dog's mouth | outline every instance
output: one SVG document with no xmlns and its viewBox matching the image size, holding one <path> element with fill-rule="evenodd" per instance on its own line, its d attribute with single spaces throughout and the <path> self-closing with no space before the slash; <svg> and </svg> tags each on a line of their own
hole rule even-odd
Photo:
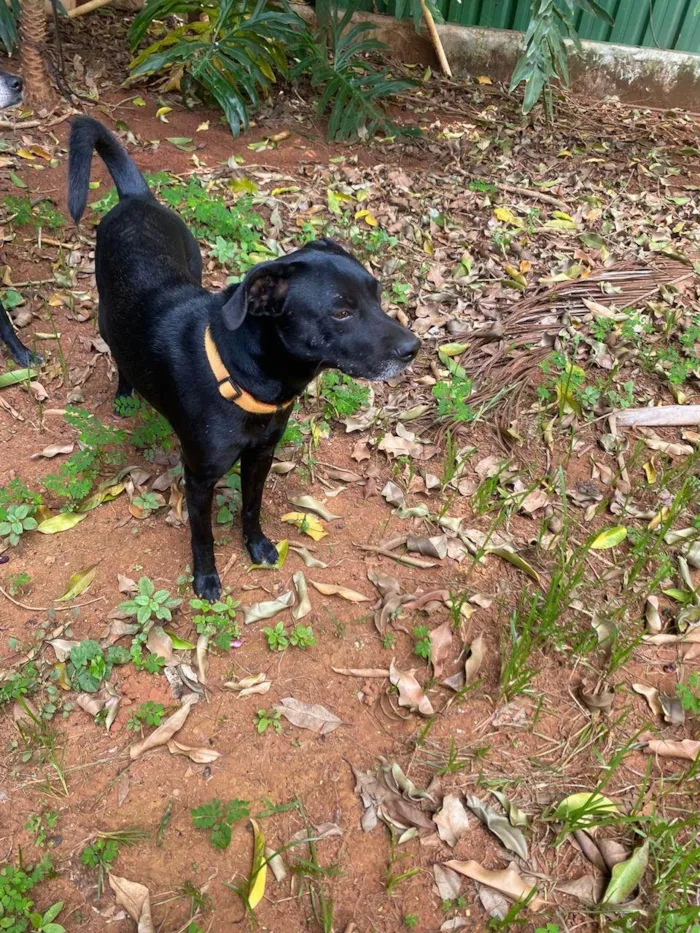
<svg viewBox="0 0 700 933">
<path fill-rule="evenodd" d="M 365 379 L 369 381 L 385 381 L 396 377 L 406 370 L 411 364 L 414 358 L 404 361 L 394 358 L 390 358 L 373 363 L 361 363 L 353 362 L 346 365 L 334 364 L 334 368 L 340 369 L 344 374 L 354 378 Z"/>
<path fill-rule="evenodd" d="M 0 91 L 0 110 L 5 110 L 17 106 L 22 103 L 23 97 L 23 93 L 21 90 L 17 91 L 12 91 L 5 89 Z"/>
</svg>

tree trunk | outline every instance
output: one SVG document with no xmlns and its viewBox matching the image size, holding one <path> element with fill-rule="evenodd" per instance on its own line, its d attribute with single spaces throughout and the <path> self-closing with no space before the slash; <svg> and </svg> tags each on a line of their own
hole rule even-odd
<svg viewBox="0 0 700 933">
<path fill-rule="evenodd" d="M 44 58 L 47 24 L 44 0 L 22 0 L 21 7 L 20 44 L 22 77 L 24 82 L 24 100 L 30 106 L 36 108 L 51 105 L 55 98 Z"/>
</svg>

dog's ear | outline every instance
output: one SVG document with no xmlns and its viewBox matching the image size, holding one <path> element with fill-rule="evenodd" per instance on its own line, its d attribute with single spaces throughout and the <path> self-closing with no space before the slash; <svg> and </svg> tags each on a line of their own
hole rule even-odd
<svg viewBox="0 0 700 933">
<path fill-rule="evenodd" d="M 285 301 L 289 288 L 290 280 L 298 264 L 274 260 L 256 266 L 248 272 L 244 279 L 223 306 L 222 311 L 224 322 L 227 328 L 232 331 L 239 328 L 248 314 L 263 316 L 278 316 L 283 313 Z"/>
<path fill-rule="evenodd" d="M 311 249 L 328 253 L 332 253 L 343 256 L 352 256 L 339 244 L 330 238 L 325 237 L 309 242 L 306 246 L 307 249 Z"/>
</svg>

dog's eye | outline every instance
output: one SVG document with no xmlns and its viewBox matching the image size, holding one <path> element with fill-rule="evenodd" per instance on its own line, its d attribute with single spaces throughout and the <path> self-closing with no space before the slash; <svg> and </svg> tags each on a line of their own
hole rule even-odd
<svg viewBox="0 0 700 933">
<path fill-rule="evenodd" d="M 345 320 L 351 316 L 351 312 L 345 308 L 341 308 L 333 311 L 331 315 L 335 320 Z"/>
</svg>

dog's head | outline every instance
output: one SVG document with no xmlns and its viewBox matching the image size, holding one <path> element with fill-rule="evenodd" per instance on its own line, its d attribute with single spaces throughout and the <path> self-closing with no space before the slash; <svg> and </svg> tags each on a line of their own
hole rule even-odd
<svg viewBox="0 0 700 933">
<path fill-rule="evenodd" d="M 384 313 L 380 305 L 381 284 L 351 255 L 330 239 L 316 241 L 280 259 L 260 264 L 251 270 L 223 307 L 224 322 L 231 331 L 239 328 L 247 315 L 267 316 L 288 353 L 297 360 L 327 368 L 335 368 L 350 376 L 381 381 L 397 375 L 414 360 L 421 342 L 406 328 Z"/>
<path fill-rule="evenodd" d="M 22 79 L 18 76 L 2 70 L 0 70 L 0 111 L 18 105 L 22 100 L 22 90 L 23 86 Z"/>
</svg>

